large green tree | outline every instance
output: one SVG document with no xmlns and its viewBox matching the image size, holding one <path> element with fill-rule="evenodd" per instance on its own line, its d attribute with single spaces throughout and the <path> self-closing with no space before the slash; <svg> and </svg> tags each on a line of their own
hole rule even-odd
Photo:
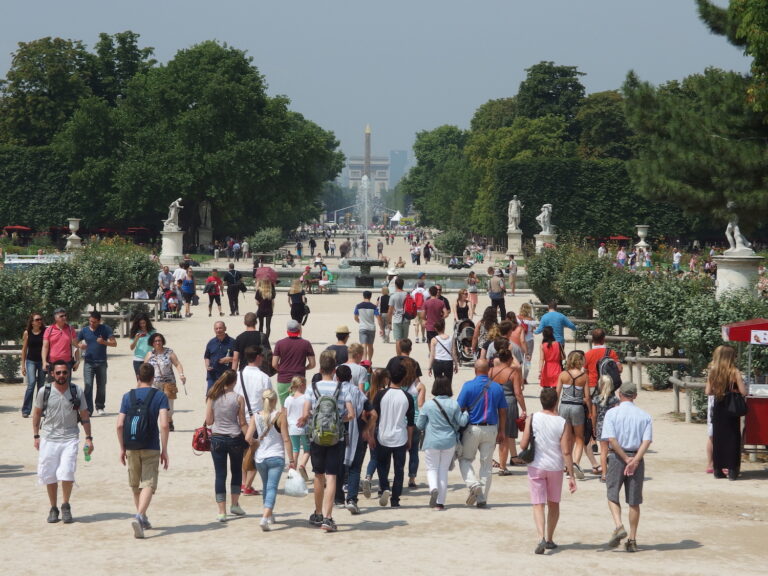
<svg viewBox="0 0 768 576">
<path fill-rule="evenodd" d="M 558 65 L 550 61 L 543 61 L 526 69 L 527 74 L 526 79 L 521 82 L 516 99 L 518 115 L 530 118 L 537 118 L 549 115 L 560 116 L 570 123 L 575 117 L 579 107 L 585 95 L 585 88 L 578 78 L 585 74 L 578 71 L 577 67 Z"/>
<path fill-rule="evenodd" d="M 768 132 L 759 114 L 747 105 L 745 96 L 750 80 L 740 74 L 708 68 L 704 73 L 690 76 L 681 82 L 673 81 L 657 88 L 641 80 L 633 73 L 629 74 L 624 86 L 627 103 L 627 118 L 637 137 L 640 146 L 637 159 L 630 162 L 629 169 L 635 188 L 647 198 L 672 202 L 691 214 L 705 217 L 714 215 L 725 222 L 727 201 L 735 201 L 741 220 L 748 229 L 764 220 L 768 205 L 768 150 L 766 143 Z"/>
</svg>

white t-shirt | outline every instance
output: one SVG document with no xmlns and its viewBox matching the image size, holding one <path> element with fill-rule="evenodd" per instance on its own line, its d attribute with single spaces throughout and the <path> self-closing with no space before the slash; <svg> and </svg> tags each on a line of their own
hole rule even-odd
<svg viewBox="0 0 768 576">
<path fill-rule="evenodd" d="M 177 282 L 179 280 L 185 280 L 187 276 L 187 272 L 184 268 L 178 267 L 180 268 L 175 269 L 173 273 L 174 282 Z"/>
<path fill-rule="evenodd" d="M 263 403 L 262 394 L 265 389 L 272 389 L 272 385 L 268 376 L 257 367 L 253 366 L 247 366 L 240 372 L 238 372 L 238 381 L 234 389 L 237 394 L 244 397 L 243 388 L 243 384 L 241 381 L 241 373 L 244 383 L 251 409 L 255 413 L 261 411 L 263 407 Z M 246 421 L 250 423 L 250 416 L 247 401 L 245 407 L 245 413 Z"/>
<path fill-rule="evenodd" d="M 289 435 L 306 435 L 306 427 L 301 427 L 297 426 L 297 421 L 303 414 L 305 404 L 308 400 L 305 394 L 298 396 L 290 395 L 285 401 L 284 407 L 286 411 L 286 415 L 289 428 Z"/>
<path fill-rule="evenodd" d="M 538 412 L 532 415 L 532 428 L 535 438 L 535 456 L 531 466 L 545 471 L 558 471 L 563 469 L 564 461 L 560 445 L 560 440 L 564 431 L 565 419 L 559 416 Z"/>
<path fill-rule="evenodd" d="M 350 368 L 352 374 L 351 383 L 354 387 L 359 387 L 364 384 L 366 380 L 368 375 L 367 371 L 364 367 L 359 364 L 348 363 L 343 364 Z"/>
<path fill-rule="evenodd" d="M 258 464 L 268 458 L 274 457 L 285 458 L 284 442 L 281 434 L 274 422 L 265 436 L 264 431 L 267 422 L 264 422 L 260 415 L 254 414 L 257 419 L 257 432 L 258 436 L 261 440 L 255 456 L 255 460 Z M 270 421 L 275 422 L 279 415 L 279 411 L 273 411 L 270 416 Z"/>
</svg>

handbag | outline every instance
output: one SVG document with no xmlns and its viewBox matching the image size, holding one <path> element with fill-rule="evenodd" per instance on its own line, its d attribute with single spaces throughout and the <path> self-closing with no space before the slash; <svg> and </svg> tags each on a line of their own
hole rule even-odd
<svg viewBox="0 0 768 576">
<path fill-rule="evenodd" d="M 305 497 L 308 493 L 308 489 L 306 483 L 298 472 L 291 468 L 288 471 L 284 489 L 285 496 L 300 497 Z"/>
<path fill-rule="evenodd" d="M 726 404 L 726 410 L 729 415 L 733 417 L 741 417 L 747 415 L 747 407 L 745 398 L 741 393 L 732 389 L 726 396 L 725 400 Z"/>
<path fill-rule="evenodd" d="M 533 432 L 533 415 L 531 415 L 531 432 L 529 442 L 527 448 L 518 453 L 518 457 L 527 464 L 529 464 L 534 460 L 535 456 L 535 436 Z"/>
<path fill-rule="evenodd" d="M 523 432 L 525 428 L 526 418 L 524 417 L 519 417 L 516 419 L 516 423 L 518 430 L 518 431 Z"/>
<path fill-rule="evenodd" d="M 211 452 L 211 439 L 212 433 L 205 423 L 200 427 L 194 430 L 192 442 L 193 451 L 196 455 L 200 455 L 204 452 Z"/>
</svg>

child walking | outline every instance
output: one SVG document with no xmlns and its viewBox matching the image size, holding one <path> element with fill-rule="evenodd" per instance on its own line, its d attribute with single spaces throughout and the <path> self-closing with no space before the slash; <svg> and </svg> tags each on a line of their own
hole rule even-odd
<svg viewBox="0 0 768 576">
<path fill-rule="evenodd" d="M 298 376 L 294 376 L 291 382 L 289 390 L 290 394 L 286 399 L 284 406 L 293 455 L 293 460 L 298 463 L 298 471 L 306 482 L 310 480 L 306 469 L 306 465 L 310 457 L 309 444 L 309 440 L 306 431 L 306 426 L 300 427 L 297 422 L 301 418 L 306 400 L 305 394 L 306 390 L 306 381 L 304 377 Z"/>
</svg>

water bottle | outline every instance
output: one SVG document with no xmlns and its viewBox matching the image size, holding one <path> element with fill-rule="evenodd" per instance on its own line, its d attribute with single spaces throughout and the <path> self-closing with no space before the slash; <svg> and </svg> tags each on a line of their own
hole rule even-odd
<svg viewBox="0 0 768 576">
<path fill-rule="evenodd" d="M 91 457 L 90 450 L 89 446 L 86 444 L 83 449 L 85 462 L 89 462 L 91 461 Z"/>
</svg>

